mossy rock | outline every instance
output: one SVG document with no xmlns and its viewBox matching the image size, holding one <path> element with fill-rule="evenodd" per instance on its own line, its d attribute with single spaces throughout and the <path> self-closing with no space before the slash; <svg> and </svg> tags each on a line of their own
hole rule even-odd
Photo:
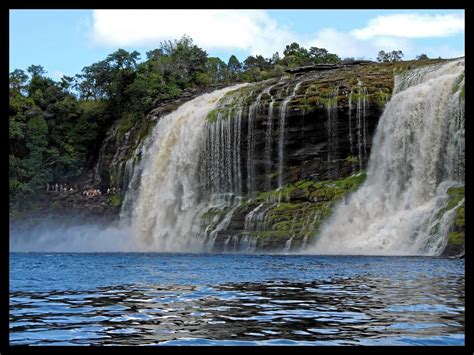
<svg viewBox="0 0 474 355">
<path fill-rule="evenodd" d="M 448 244 L 451 245 L 463 245 L 465 241 L 465 237 L 464 232 L 450 232 L 448 236 Z"/>
<path fill-rule="evenodd" d="M 130 114 L 128 114 L 121 118 L 117 127 L 117 135 L 118 137 L 122 137 L 129 131 L 133 128 L 134 124 L 133 116 Z"/>
<path fill-rule="evenodd" d="M 447 192 L 450 198 L 447 202 L 445 207 L 440 210 L 436 215 L 436 219 L 440 220 L 443 215 L 454 208 L 456 208 L 454 220 L 447 237 L 447 245 L 442 255 L 452 256 L 460 254 L 464 248 L 465 238 L 465 206 L 462 202 L 465 197 L 464 190 L 464 186 L 451 187 Z M 435 235 L 439 233 L 439 222 L 431 229 L 430 234 Z"/>
<path fill-rule="evenodd" d="M 303 180 L 288 184 L 279 189 L 259 193 L 255 199 L 244 201 L 238 209 L 241 216 L 246 215 L 262 203 L 261 211 L 266 211 L 264 230 L 240 232 L 246 235 L 256 237 L 262 248 L 283 248 L 288 240 L 292 238 L 292 248 L 296 248 L 302 245 L 303 241 L 312 239 L 321 223 L 330 216 L 335 205 L 342 196 L 356 189 L 365 179 L 365 173 L 361 172 L 343 179 L 321 181 Z M 314 201 L 313 196 L 322 196 L 319 201 Z M 263 228 L 261 224 L 258 228 Z"/>
<path fill-rule="evenodd" d="M 108 200 L 109 204 L 114 207 L 120 207 L 122 203 L 122 199 L 121 195 L 117 193 L 117 194 L 112 195 Z"/>
</svg>

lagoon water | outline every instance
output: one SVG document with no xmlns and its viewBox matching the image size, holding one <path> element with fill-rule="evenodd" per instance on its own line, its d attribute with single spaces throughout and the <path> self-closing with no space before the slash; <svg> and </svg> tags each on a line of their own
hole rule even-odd
<svg viewBox="0 0 474 355">
<path fill-rule="evenodd" d="M 464 260 L 427 257 L 393 257 L 210 254 L 105 253 L 10 253 L 10 344 L 53 345 L 464 345 Z"/>
</svg>

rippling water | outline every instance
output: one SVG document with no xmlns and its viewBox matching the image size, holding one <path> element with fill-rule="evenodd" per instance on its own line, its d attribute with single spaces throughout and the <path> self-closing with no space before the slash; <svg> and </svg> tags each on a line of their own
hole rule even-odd
<svg viewBox="0 0 474 355">
<path fill-rule="evenodd" d="M 91 345 L 107 344 L 140 345 L 433 345 L 464 345 L 464 260 L 420 257 L 377 257 L 266 255 L 224 255 L 96 253 L 84 254 L 10 253 L 10 344 L 59 345 Z"/>
</svg>

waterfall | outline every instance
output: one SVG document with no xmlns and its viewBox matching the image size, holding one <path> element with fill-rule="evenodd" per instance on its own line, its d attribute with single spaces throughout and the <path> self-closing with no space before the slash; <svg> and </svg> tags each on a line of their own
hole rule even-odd
<svg viewBox="0 0 474 355">
<path fill-rule="evenodd" d="M 286 123 L 287 107 L 292 98 L 296 96 L 298 90 L 303 81 L 299 81 L 294 87 L 291 95 L 287 96 L 281 105 L 280 110 L 280 129 L 278 159 L 278 188 L 282 189 L 283 185 L 283 177 L 284 155 L 284 147 Z"/>
<path fill-rule="evenodd" d="M 271 168 L 272 166 L 271 161 L 272 153 L 273 119 L 273 110 L 275 102 L 275 98 L 274 95 L 271 95 L 271 91 L 274 87 L 278 85 L 278 83 L 267 88 L 265 92 L 271 96 L 271 101 L 269 105 L 268 112 L 267 124 L 265 138 L 265 146 L 266 170 L 265 170 L 267 177 L 267 185 L 266 187 L 267 191 L 271 190 L 272 183 L 271 174 Z"/>
<path fill-rule="evenodd" d="M 445 248 L 447 228 L 452 222 L 454 209 L 442 214 L 449 197 L 447 193 L 448 187 L 464 185 L 464 100 L 461 92 L 464 85 L 464 58 L 443 64 L 415 69 L 402 76 L 396 77 L 394 93 L 379 121 L 368 166 L 367 179 L 363 186 L 349 197 L 347 204 L 341 203 L 337 206 L 332 217 L 322 225 L 315 243 L 309 248 L 309 252 L 323 254 L 438 255 Z M 360 133 L 359 154 L 363 154 L 364 128 L 361 124 L 358 128 Z M 436 224 L 441 224 L 440 233 L 430 233 Z"/>
<path fill-rule="evenodd" d="M 351 92 L 348 96 L 348 129 L 350 153 L 351 158 L 352 158 L 354 153 L 352 128 L 352 101 L 353 91 L 351 88 Z M 355 171 L 355 165 L 353 161 L 351 163 L 351 170 L 353 174 Z"/>
<path fill-rule="evenodd" d="M 327 157 L 328 163 L 337 158 L 338 147 L 337 136 L 338 131 L 337 118 L 337 97 L 339 90 L 339 86 L 335 86 L 326 104 L 326 108 L 328 120 L 327 119 L 328 139 L 328 150 Z"/>
<path fill-rule="evenodd" d="M 356 87 L 357 90 L 352 89 L 349 96 L 352 100 L 352 96 L 356 96 L 357 100 L 355 101 L 356 109 L 357 142 L 358 152 L 358 157 L 359 169 L 362 169 L 364 161 L 366 161 L 367 157 L 367 127 L 366 112 L 366 108 L 368 104 L 367 99 L 368 95 L 367 88 L 363 87 L 361 81 L 359 80 Z M 351 141 L 351 155 L 352 153 L 352 139 Z"/>
<path fill-rule="evenodd" d="M 199 165 L 208 114 L 215 106 L 218 100 L 228 92 L 244 86 L 243 84 L 202 95 L 182 105 L 175 111 L 161 118 L 154 128 L 151 138 L 151 142 L 140 162 L 141 168 L 136 170 L 141 173 L 139 189 L 133 199 L 134 203 L 131 207 L 131 228 L 135 238 L 141 242 L 144 250 L 161 251 L 180 251 L 185 250 L 198 251 L 203 249 L 203 239 L 197 237 L 193 232 L 196 228 L 196 215 L 202 211 L 208 201 L 201 201 L 200 195 Z M 225 165 L 219 173 L 225 176 L 225 170 L 229 168 Z M 224 131 L 226 126 L 222 125 L 217 128 Z M 214 142 L 223 146 L 226 142 Z"/>
</svg>

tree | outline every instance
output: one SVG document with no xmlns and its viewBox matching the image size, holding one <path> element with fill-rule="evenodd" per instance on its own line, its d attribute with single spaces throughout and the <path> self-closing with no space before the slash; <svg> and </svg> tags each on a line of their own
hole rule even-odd
<svg viewBox="0 0 474 355">
<path fill-rule="evenodd" d="M 386 52 L 382 50 L 378 52 L 377 59 L 378 62 L 392 62 L 401 61 L 404 55 L 402 51 L 400 50 L 395 50 L 391 52 Z"/>
<path fill-rule="evenodd" d="M 390 60 L 389 54 L 382 50 L 381 49 L 378 53 L 377 57 L 377 61 L 380 62 L 389 62 Z"/>
<path fill-rule="evenodd" d="M 281 61 L 281 60 L 280 56 L 278 52 L 276 52 L 272 55 L 271 62 L 274 66 L 275 65 L 280 63 Z"/>
<path fill-rule="evenodd" d="M 310 47 L 308 54 L 308 56 L 314 64 L 331 64 L 340 63 L 341 59 L 335 54 L 329 53 L 326 49 L 322 48 L 314 47 Z"/>
<path fill-rule="evenodd" d="M 430 58 L 425 54 L 420 54 L 422 55 L 416 56 L 417 61 L 418 60 L 426 60 Z"/>
<path fill-rule="evenodd" d="M 206 71 L 211 83 L 217 83 L 227 81 L 229 78 L 229 71 L 227 65 L 220 59 L 216 57 L 207 57 Z"/>
<path fill-rule="evenodd" d="M 119 49 L 108 56 L 106 60 L 112 68 L 121 70 L 126 69 L 132 69 L 136 67 L 137 61 L 140 57 L 140 55 L 137 51 L 129 52 L 123 49 Z"/>
<path fill-rule="evenodd" d="M 32 77 L 37 76 L 42 76 L 47 73 L 41 65 L 31 65 L 27 68 L 27 72 L 31 74 Z"/>
<path fill-rule="evenodd" d="M 401 61 L 404 55 L 402 51 L 400 50 L 396 50 L 398 51 L 392 51 L 390 54 L 390 61 L 393 62 L 397 61 Z"/>
<path fill-rule="evenodd" d="M 29 154 L 25 162 L 25 167 L 29 173 L 27 174 L 31 177 L 29 184 L 31 190 L 41 189 L 45 183 L 49 181 L 51 177 L 51 173 L 44 163 L 45 154 L 48 142 L 48 126 L 42 114 L 32 116 L 27 124 L 26 133 L 26 146 L 29 150 Z"/>
<path fill-rule="evenodd" d="M 155 70 L 161 74 L 166 82 L 175 84 L 182 89 L 190 85 L 196 85 L 198 82 L 198 74 L 206 72 L 207 56 L 206 52 L 193 43 L 192 39 L 185 35 L 179 40 L 161 42 L 159 50 L 148 52 L 149 57 Z"/>
<path fill-rule="evenodd" d="M 242 65 L 239 61 L 235 55 L 231 55 L 231 57 L 229 58 L 227 66 L 231 73 L 237 73 L 241 71 L 242 69 Z"/>
<path fill-rule="evenodd" d="M 285 47 L 285 50 L 283 51 L 284 57 L 281 61 L 284 65 L 292 67 L 293 66 L 300 66 L 313 64 L 308 51 L 297 43 L 293 42 Z"/>
<path fill-rule="evenodd" d="M 27 85 L 28 76 L 23 70 L 15 69 L 14 71 L 10 73 L 9 77 L 9 81 L 10 89 L 17 91 L 19 93 L 26 89 Z"/>
<path fill-rule="evenodd" d="M 255 55 L 257 56 L 250 56 L 245 59 L 244 64 L 244 69 L 247 70 L 257 68 L 261 70 L 271 67 L 271 62 L 260 55 Z"/>
<path fill-rule="evenodd" d="M 285 49 L 283 52 L 284 56 L 297 55 L 305 54 L 306 50 L 299 45 L 298 43 L 294 42 L 286 46 Z"/>
</svg>

